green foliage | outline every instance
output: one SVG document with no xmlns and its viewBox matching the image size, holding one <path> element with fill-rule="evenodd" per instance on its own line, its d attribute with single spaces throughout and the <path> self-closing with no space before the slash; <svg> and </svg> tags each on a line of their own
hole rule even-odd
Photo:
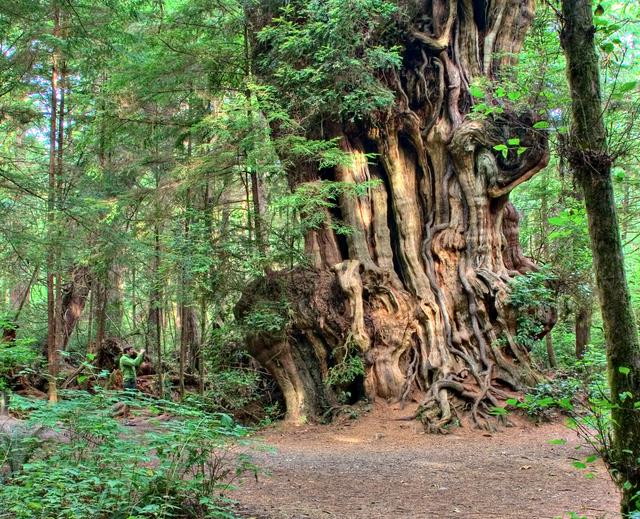
<svg viewBox="0 0 640 519">
<path fill-rule="evenodd" d="M 351 383 L 359 376 L 363 376 L 365 373 L 363 361 L 360 357 L 354 354 L 350 354 L 341 361 L 329 369 L 329 373 L 326 382 L 329 385 L 334 386 L 347 385 Z"/>
<path fill-rule="evenodd" d="M 604 402 L 609 398 L 606 353 L 601 349 L 590 345 L 585 352 L 583 358 L 573 362 L 571 368 L 564 371 L 558 371 L 553 378 L 539 384 L 525 394 L 522 400 L 509 399 L 507 405 L 524 411 L 528 415 L 539 420 L 549 420 L 557 410 L 570 415 L 574 415 L 577 409 L 582 409 L 587 401 L 591 407 L 591 411 L 582 414 L 584 419 L 590 414 L 597 414 L 603 419 L 610 409 Z"/>
<path fill-rule="evenodd" d="M 555 519 L 588 519 L 587 516 L 582 515 L 578 513 L 571 511 L 570 512 L 566 512 L 563 516 L 557 516 L 553 518 Z"/>
<path fill-rule="evenodd" d="M 256 332 L 283 333 L 288 325 L 290 317 L 290 308 L 289 303 L 285 300 L 272 302 L 266 301 L 261 301 L 252 307 L 251 312 L 244 317 L 242 322 L 242 326 L 249 331 Z"/>
<path fill-rule="evenodd" d="M 515 341 L 531 350 L 539 342 L 536 338 L 543 330 L 543 317 L 541 313 L 545 311 L 554 304 L 555 295 L 551 287 L 554 277 L 543 270 L 536 272 L 529 272 L 524 275 L 518 276 L 511 280 L 509 285 L 510 289 L 509 296 L 507 301 L 517 313 L 517 329 Z"/>
<path fill-rule="evenodd" d="M 542 421 L 549 420 L 557 410 L 569 411 L 573 409 L 573 399 L 576 395 L 576 393 L 582 386 L 581 382 L 576 378 L 559 376 L 555 378 L 539 384 L 529 392 L 527 392 L 522 400 L 511 399 L 507 401 L 507 405 L 521 410 L 531 417 Z"/>
<path fill-rule="evenodd" d="M 210 412 L 226 412 L 232 414 L 241 414 L 250 403 L 257 402 L 259 408 L 263 389 L 261 385 L 262 378 L 261 373 L 247 368 L 232 368 L 211 373 L 207 380 L 207 388 L 204 395 L 189 394 L 182 402 Z"/>
<path fill-rule="evenodd" d="M 34 350 L 33 345 L 35 341 L 31 339 L 18 339 L 12 343 L 0 342 L 0 390 L 6 386 L 7 377 L 12 374 L 17 374 L 18 371 L 31 365 L 38 357 L 38 353 Z"/>
<path fill-rule="evenodd" d="M 34 348 L 35 340 L 26 338 L 19 338 L 15 340 L 4 341 L 0 335 L 0 391 L 4 389 L 8 386 L 9 377 L 16 375 L 21 370 L 30 366 L 35 362 L 39 355 Z M 0 334 L 6 329 L 15 330 L 15 323 L 0 317 Z"/>
<path fill-rule="evenodd" d="M 347 9 L 341 0 L 331 0 L 323 2 L 310 2 L 300 1 L 286 2 L 271 23 L 258 34 L 258 41 L 270 50 L 259 67 L 269 76 L 288 107 L 302 114 L 310 123 L 327 114 L 338 114 L 346 119 L 362 118 L 376 111 L 388 109 L 394 100 L 394 95 L 378 78 L 378 73 L 392 72 L 400 66 L 399 48 L 384 46 L 384 33 L 392 26 L 397 7 L 393 3 L 382 0 L 357 0 L 350 3 Z"/>
<path fill-rule="evenodd" d="M 52 438 L 30 451 L 30 458 L 20 467 L 14 467 L 0 490 L 0 506 L 15 518 L 52 517 L 63 519 L 91 517 L 102 518 L 162 518 L 181 517 L 214 518 L 231 517 L 222 494 L 237 475 L 247 471 L 255 472 L 256 468 L 246 455 L 230 455 L 228 443 L 240 440 L 246 433 L 226 415 L 213 415 L 168 402 L 154 400 L 140 401 L 140 397 L 122 397 L 134 408 L 144 405 L 159 413 L 170 413 L 175 417 L 167 422 L 156 422 L 151 429 L 141 433 L 134 430 L 123 430 L 117 421 L 110 417 L 111 406 L 120 400 L 116 395 L 98 393 L 94 396 L 83 394 L 67 394 L 68 399 L 53 407 L 44 405 L 34 409 L 26 426 L 32 431 L 46 429 Z"/>
<path fill-rule="evenodd" d="M 338 234 L 350 234 L 351 229 L 335 218 L 328 219 L 327 211 L 336 207 L 341 198 L 357 197 L 366 195 L 380 183 L 376 180 L 357 183 L 330 181 L 321 181 L 299 185 L 293 193 L 280 197 L 272 206 L 275 212 L 281 214 L 300 214 L 300 220 L 295 224 L 287 226 L 284 237 L 285 242 L 301 241 L 310 230 L 321 228 L 324 224 L 331 228 Z M 304 262 L 305 258 L 299 257 L 298 262 Z"/>
<path fill-rule="evenodd" d="M 517 310 L 523 310 L 538 305 L 551 305 L 554 301 L 554 294 L 548 284 L 554 279 L 550 274 L 544 271 L 529 272 L 524 275 L 515 277 L 510 283 L 510 289 L 508 302 Z"/>
<path fill-rule="evenodd" d="M 357 345 L 350 335 L 342 348 L 333 353 L 333 358 L 337 357 L 337 362 L 330 368 L 325 383 L 329 386 L 338 390 L 338 398 L 345 404 L 351 396 L 348 388 L 357 378 L 365 375 L 365 370 L 363 360 Z"/>
</svg>

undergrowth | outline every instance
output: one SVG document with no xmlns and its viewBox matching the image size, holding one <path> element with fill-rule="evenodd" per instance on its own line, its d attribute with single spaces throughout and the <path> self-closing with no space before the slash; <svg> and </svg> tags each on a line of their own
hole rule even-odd
<svg viewBox="0 0 640 519">
<path fill-rule="evenodd" d="M 225 494 L 237 477 L 248 472 L 257 475 L 257 468 L 243 451 L 246 429 L 234 423 L 228 415 L 205 413 L 194 408 L 138 395 L 132 396 L 103 392 L 94 395 L 78 392 L 64 392 L 64 400 L 54 406 L 17 397 L 13 401 L 14 412 L 28 416 L 25 424 L 0 434 L 0 517 L 10 519 L 63 519 L 222 518 L 233 517 Z M 113 405 L 125 402 L 134 412 L 142 407 L 156 416 L 143 431 L 123 427 L 111 415 Z"/>
</svg>

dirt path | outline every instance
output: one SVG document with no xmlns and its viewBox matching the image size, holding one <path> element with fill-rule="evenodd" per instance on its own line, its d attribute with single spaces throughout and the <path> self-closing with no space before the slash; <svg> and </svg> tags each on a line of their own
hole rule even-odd
<svg viewBox="0 0 640 519">
<path fill-rule="evenodd" d="M 231 497 L 237 500 L 239 517 L 263 519 L 324 518 L 515 518 L 519 519 L 569 517 L 569 512 L 577 512 L 589 518 L 617 518 L 618 494 L 599 460 L 584 471 L 572 467 L 572 461 L 584 458 L 590 454 L 589 448 L 581 447 L 574 433 L 560 423 L 537 426 L 524 421 L 493 435 L 466 429 L 458 429 L 448 436 L 425 435 L 417 424 L 393 419 L 408 413 L 388 408 L 347 423 L 291 429 L 274 428 L 261 434 L 260 438 L 275 448 L 275 452 L 258 456 L 259 463 L 271 472 L 271 476 L 261 476 L 258 482 L 248 480 Z M 549 440 L 561 438 L 568 441 L 562 445 L 549 444 Z M 590 470 L 595 475 L 590 479 L 584 475 Z"/>
</svg>

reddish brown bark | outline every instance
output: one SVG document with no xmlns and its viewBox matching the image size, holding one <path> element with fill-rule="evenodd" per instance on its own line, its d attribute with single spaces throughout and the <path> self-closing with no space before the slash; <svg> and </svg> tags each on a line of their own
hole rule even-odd
<svg viewBox="0 0 640 519">
<path fill-rule="evenodd" d="M 62 340 L 61 349 L 65 349 L 74 330 L 83 313 L 91 288 L 91 276 L 88 267 L 84 266 L 80 266 L 73 269 L 71 273 L 70 280 L 65 286 L 62 291 Z"/>
<path fill-rule="evenodd" d="M 545 136 L 532 128 L 536 120 L 531 114 L 514 112 L 505 104 L 502 116 L 485 118 L 469 115 L 475 102 L 468 87 L 477 78 L 492 81 L 514 61 L 533 15 L 533 0 L 505 0 L 489 3 L 481 27 L 475 14 L 476 2 L 435 1 L 409 4 L 396 30 L 404 65 L 398 70 L 385 73 L 386 86 L 396 94 L 393 108 L 360 122 L 324 117 L 321 125 L 307 128 L 310 137 L 336 138 L 352 163 L 321 170 L 307 161 L 289 170 L 289 181 L 293 189 L 304 189 L 307 196 L 318 196 L 315 187 L 325 178 L 351 184 L 376 179 L 380 182 L 362 197 L 343 195 L 335 211 L 326 213 L 323 224 L 309 231 L 304 246 L 314 270 L 277 273 L 249 288 L 237 309 L 238 316 L 250 323 L 253 313 L 282 298 L 289 302 L 286 328 L 279 333 L 248 329 L 248 349 L 273 375 L 285 395 L 288 419 L 299 422 L 317 417 L 335 402 L 335 394 L 328 386 L 329 374 L 354 355 L 363 362 L 364 375 L 352 379 L 370 399 L 416 400 L 420 405 L 418 414 L 430 431 L 441 431 L 463 409 L 473 424 L 492 427 L 487 414 L 513 391 L 535 383 L 542 378 L 531 366 L 527 349 L 515 340 L 516 317 L 508 302 L 510 279 L 535 267 L 523 254 L 518 243 L 517 211 L 508 203 L 509 192 L 544 167 L 549 159 Z M 525 152 L 497 153 L 493 147 L 517 136 Z M 336 218 L 351 228 L 346 238 L 336 234 L 331 224 Z M 262 70 L 264 81 L 269 81 L 269 70 Z"/>
</svg>

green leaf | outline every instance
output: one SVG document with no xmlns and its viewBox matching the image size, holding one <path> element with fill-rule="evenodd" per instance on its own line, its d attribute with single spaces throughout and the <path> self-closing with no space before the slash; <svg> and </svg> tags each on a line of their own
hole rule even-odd
<svg viewBox="0 0 640 519">
<path fill-rule="evenodd" d="M 620 182 L 624 181 L 624 180 L 626 176 L 625 171 L 621 168 L 614 168 L 613 174 L 615 181 Z"/>
<path fill-rule="evenodd" d="M 545 397 L 537 401 L 538 406 L 542 408 L 548 407 L 555 404 L 556 402 L 554 398 L 550 397 Z"/>
<path fill-rule="evenodd" d="M 570 221 L 569 219 L 564 216 L 555 216 L 547 219 L 548 223 L 552 225 L 561 226 L 567 225 Z"/>
<path fill-rule="evenodd" d="M 633 394 L 631 392 L 627 391 L 620 393 L 619 396 L 620 399 L 623 403 L 626 399 L 634 397 L 633 396 Z"/>
<path fill-rule="evenodd" d="M 533 126 L 534 129 L 546 129 L 550 127 L 550 123 L 547 121 L 543 120 L 535 123 Z"/>
<path fill-rule="evenodd" d="M 623 83 L 623 84 L 619 86 L 618 91 L 620 93 L 625 93 L 631 91 L 635 89 L 637 84 L 637 81 L 631 81 L 629 82 Z"/>
<path fill-rule="evenodd" d="M 594 26 L 604 27 L 609 25 L 610 23 L 608 19 L 604 17 L 598 16 L 594 16 L 593 22 L 594 21 Z"/>
<path fill-rule="evenodd" d="M 614 48 L 614 44 L 611 42 L 606 42 L 600 46 L 601 50 L 609 54 L 609 53 L 613 52 Z"/>
<path fill-rule="evenodd" d="M 522 95 L 521 93 L 517 92 L 508 92 L 507 95 L 508 99 L 512 101 L 516 101 L 520 99 Z"/>
<path fill-rule="evenodd" d="M 560 438 L 558 439 L 553 439 L 548 441 L 549 444 L 556 445 L 563 445 L 567 443 L 567 440 L 565 439 Z"/>
<path fill-rule="evenodd" d="M 496 97 L 501 98 L 505 96 L 506 94 L 506 92 L 504 88 L 502 87 L 498 87 L 495 92 Z"/>
<path fill-rule="evenodd" d="M 594 463 L 592 462 L 596 461 L 597 457 L 596 455 L 589 455 L 585 460 L 586 463 Z"/>
<path fill-rule="evenodd" d="M 491 110 L 487 104 L 483 102 L 477 104 L 473 107 L 473 111 L 477 113 L 486 114 L 490 112 Z"/>
<path fill-rule="evenodd" d="M 569 397 L 565 397 L 558 400 L 558 405 L 562 408 L 566 410 L 573 410 L 573 405 L 570 398 Z"/>
<path fill-rule="evenodd" d="M 587 465 L 583 462 L 579 461 L 575 461 L 571 464 L 576 468 L 581 469 L 586 469 L 587 467 Z"/>
<path fill-rule="evenodd" d="M 496 151 L 500 151 L 504 158 L 507 158 L 508 156 L 508 147 L 504 144 L 498 144 L 500 145 L 496 145 L 493 147 Z"/>
<path fill-rule="evenodd" d="M 483 90 L 483 89 L 476 85 L 472 85 L 470 88 L 470 92 L 473 97 L 478 98 L 484 98 L 485 94 Z"/>
<path fill-rule="evenodd" d="M 497 407 L 493 406 L 495 407 L 490 408 L 489 413 L 495 416 L 503 416 L 508 414 L 508 410 L 502 407 Z"/>
<path fill-rule="evenodd" d="M 515 406 L 517 406 L 519 403 L 520 402 L 516 399 L 507 399 L 505 403 L 508 405 Z"/>
<path fill-rule="evenodd" d="M 630 368 L 622 366 L 618 367 L 619 374 L 620 373 L 626 376 L 627 375 L 631 372 Z"/>
<path fill-rule="evenodd" d="M 512 138 L 508 139 L 507 144 L 511 146 L 519 146 L 520 142 L 520 139 L 516 137 L 514 138 Z"/>
</svg>

